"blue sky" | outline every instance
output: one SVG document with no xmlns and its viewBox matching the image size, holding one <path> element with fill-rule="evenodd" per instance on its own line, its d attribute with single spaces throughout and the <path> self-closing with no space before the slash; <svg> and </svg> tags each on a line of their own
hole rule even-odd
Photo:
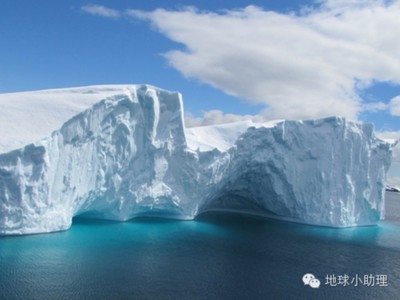
<svg viewBox="0 0 400 300">
<path fill-rule="evenodd" d="M 134 18 L 128 16 L 124 13 L 129 9 L 151 12 L 159 8 L 163 8 L 170 12 L 183 11 L 188 6 L 195 6 L 199 11 L 194 16 L 206 11 L 227 16 L 225 11 L 243 8 L 252 5 L 258 6 L 260 10 L 276 12 L 284 16 L 298 14 L 306 7 L 312 7 L 316 10 L 322 4 L 311 1 L 200 1 L 100 1 L 93 2 L 81 1 L 42 1 L 38 2 L 13 0 L 5 0 L 0 3 L 0 32 L 2 48 L 0 47 L 0 93 L 63 87 L 117 83 L 148 83 L 171 90 L 179 90 L 183 94 L 187 111 L 196 116 L 201 116 L 205 111 L 218 110 L 232 114 L 258 114 L 268 107 L 268 88 L 264 96 L 252 95 L 246 100 L 246 91 L 229 90 L 229 84 L 235 86 L 236 82 L 224 84 L 216 83 L 198 73 L 185 74 L 185 70 L 173 66 L 163 54 L 176 49 L 184 50 L 190 42 L 180 41 L 170 37 L 171 33 L 164 31 L 150 19 Z M 360 91 L 359 95 L 365 103 L 388 103 L 391 99 L 400 94 L 400 86 L 392 83 L 374 84 Z M 361 109 L 356 116 L 363 121 L 373 121 L 379 130 L 392 131 L 400 130 L 399 116 L 393 116 L 389 110 L 365 111 Z M 119 17 L 105 16 L 84 8 L 104 7 L 119 13 Z M 318 112 L 300 115 L 278 112 L 275 117 L 297 118 L 318 117 Z M 307 98 L 300 87 L 298 97 Z M 294 103 L 295 109 L 301 111 L 301 104 Z M 265 118 L 273 118 L 274 114 L 265 113 Z M 184 26 L 198 26 L 195 22 Z M 321 116 L 328 114 L 322 111 Z M 317 55 L 311 51 L 309 55 Z M 237 43 L 247 43 L 243 40 Z"/>
<path fill-rule="evenodd" d="M 222 110 L 229 113 L 256 114 L 260 109 L 260 105 L 249 105 L 238 98 L 229 96 L 220 90 L 209 86 L 194 78 L 188 80 L 182 76 L 180 72 L 171 67 L 162 55 L 169 50 L 181 46 L 151 28 L 148 23 L 128 18 L 109 18 L 87 14 L 81 8 L 85 6 L 99 5 L 122 11 L 129 9 L 137 9 L 149 11 L 159 8 L 178 9 L 190 5 L 196 5 L 199 9 L 219 10 L 244 7 L 250 4 L 246 1 L 196 1 L 158 1 L 154 0 L 144 1 L 60 1 L 44 0 L 39 2 L 16 0 L 5 0 L 0 2 L 0 36 L 2 47 L 0 47 L 0 93 L 101 84 L 128 83 L 147 83 L 171 90 L 178 90 L 184 95 L 185 109 L 195 115 L 199 115 L 211 109 Z M 286 10 L 298 7 L 303 1 L 283 1 L 281 6 L 274 1 L 257 1 L 253 3 L 272 9 Z"/>
<path fill-rule="evenodd" d="M 383 137 L 400 138 L 400 96 L 400 44 L 400 1 L 369 0 L 261 1 L 164 1 L 160 0 L 104 1 L 63 1 L 45 0 L 39 1 L 1 0 L 0 5 L 0 93 L 90 85 L 130 83 L 147 83 L 170 90 L 178 90 L 183 94 L 188 125 L 197 125 L 225 122 L 244 119 L 264 120 L 280 118 L 295 119 L 315 118 L 336 115 L 373 123 Z"/>
<path fill-rule="evenodd" d="M 0 51 L 0 92 L 8 92 L 96 84 L 123 83 L 150 83 L 168 89 L 181 91 L 185 99 L 186 109 L 196 115 L 209 110 L 221 110 L 227 113 L 242 114 L 257 114 L 265 105 L 237 97 L 228 96 L 223 89 L 212 87 L 201 78 L 194 76 L 184 77 L 181 72 L 169 64 L 162 54 L 174 49 L 184 49 L 183 45 L 166 37 L 147 22 L 127 17 L 112 18 L 85 12 L 82 8 L 91 6 L 106 7 L 122 13 L 128 9 L 151 11 L 161 7 L 170 10 L 182 10 L 185 6 L 195 5 L 192 1 L 98 1 L 94 3 L 83 1 L 42 1 L 34 3 L 30 1 L 18 1 L 5 0 L 0 5 L 0 29 L 2 44 Z M 283 14 L 298 13 L 301 7 L 316 4 L 311 1 L 200 1 L 194 6 L 201 10 L 220 12 L 224 10 L 241 8 L 251 5 L 256 5 L 265 10 L 275 11 Z M 377 85 L 360 94 L 368 101 L 380 101 L 387 102 L 396 95 L 400 95 L 400 87 L 383 85 L 383 89 Z M 400 130 L 395 118 L 388 123 L 388 114 L 367 113 L 360 114 L 360 118 L 366 121 L 370 119 L 376 122 L 377 127 L 388 130 Z"/>
</svg>

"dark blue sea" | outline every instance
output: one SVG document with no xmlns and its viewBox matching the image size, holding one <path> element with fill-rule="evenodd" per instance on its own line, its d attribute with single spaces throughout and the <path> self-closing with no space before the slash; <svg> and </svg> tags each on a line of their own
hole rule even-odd
<svg viewBox="0 0 400 300">
<path fill-rule="evenodd" d="M 0 238 L 0 299 L 234 299 L 400 299 L 400 194 L 387 192 L 387 219 L 378 226 L 343 229 L 335 229 L 302 225 L 234 214 L 209 214 L 201 216 L 195 221 L 177 221 L 161 219 L 139 219 L 125 223 L 121 223 L 76 219 L 71 229 L 65 232 L 28 236 Z M 318 289 L 303 284 L 302 278 L 305 273 L 311 273 L 321 282 Z"/>
</svg>

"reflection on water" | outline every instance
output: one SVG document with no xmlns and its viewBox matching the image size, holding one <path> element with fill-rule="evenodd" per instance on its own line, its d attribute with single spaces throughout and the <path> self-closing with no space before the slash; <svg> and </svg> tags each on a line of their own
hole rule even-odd
<svg viewBox="0 0 400 300">
<path fill-rule="evenodd" d="M 196 221 L 178 221 L 145 218 L 123 223 L 76 219 L 71 230 L 58 233 L 32 236 L 0 238 L 0 298 L 9 299 L 114 299 L 119 298 L 152 299 L 262 299 L 270 298 L 281 299 L 293 298 L 298 299 L 396 299 L 400 293 L 400 195 L 388 194 L 387 202 L 388 212 L 386 221 L 377 226 L 339 229 L 302 225 L 234 214 L 208 214 L 200 216 Z M 328 274 L 344 275 L 387 274 L 389 287 L 326 287 L 324 278 Z M 303 275 L 309 272 L 321 279 L 321 287 L 316 290 L 305 288 L 301 280 Z"/>
</svg>

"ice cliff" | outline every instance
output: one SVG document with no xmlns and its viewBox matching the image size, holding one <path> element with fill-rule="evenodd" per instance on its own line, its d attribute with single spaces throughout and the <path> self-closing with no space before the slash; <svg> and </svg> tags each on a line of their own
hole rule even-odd
<svg viewBox="0 0 400 300">
<path fill-rule="evenodd" d="M 390 164 L 392 145 L 374 136 L 372 125 L 350 122 L 338 117 L 306 121 L 280 121 L 262 124 L 247 122 L 184 129 L 182 100 L 179 93 L 165 91 L 146 85 L 122 87 L 119 93 L 108 97 L 71 118 L 48 137 L 19 149 L 0 153 L 0 234 L 25 234 L 58 231 L 68 229 L 74 216 L 81 216 L 124 221 L 140 216 L 157 216 L 191 220 L 201 213 L 210 210 L 232 210 L 257 214 L 309 224 L 339 227 L 375 224 L 384 217 L 385 176 Z"/>
</svg>

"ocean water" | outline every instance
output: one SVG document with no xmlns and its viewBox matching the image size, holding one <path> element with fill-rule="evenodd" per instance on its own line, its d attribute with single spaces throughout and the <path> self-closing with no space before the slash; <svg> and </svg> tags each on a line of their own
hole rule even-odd
<svg viewBox="0 0 400 300">
<path fill-rule="evenodd" d="M 50 234 L 0 238 L 0 299 L 255 299 L 400 299 L 400 193 L 387 193 L 387 219 L 378 226 L 342 229 L 315 227 L 240 215 L 215 213 L 201 216 L 195 221 L 176 221 L 160 219 L 140 219 L 125 223 L 119 223 L 77 219 L 69 231 Z M 302 278 L 305 273 L 311 273 L 320 280 L 320 288 L 314 288 L 303 284 Z"/>
</svg>

